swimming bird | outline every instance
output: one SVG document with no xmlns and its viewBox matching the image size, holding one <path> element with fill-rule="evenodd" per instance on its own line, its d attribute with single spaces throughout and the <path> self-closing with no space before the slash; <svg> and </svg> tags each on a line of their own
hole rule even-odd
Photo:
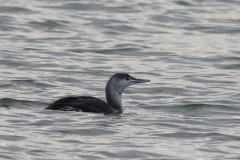
<svg viewBox="0 0 240 160">
<path fill-rule="evenodd" d="M 151 81 L 149 80 L 141 79 L 137 79 L 125 73 L 118 73 L 114 75 L 108 80 L 105 90 L 105 93 L 107 101 L 107 103 L 100 99 L 94 97 L 84 96 L 70 97 L 62 98 L 49 105 L 46 109 L 54 110 L 71 111 L 93 112 L 97 113 L 112 114 L 118 114 L 123 112 L 122 103 L 122 93 L 125 88 L 131 85 L 141 83 L 145 83 Z"/>
</svg>

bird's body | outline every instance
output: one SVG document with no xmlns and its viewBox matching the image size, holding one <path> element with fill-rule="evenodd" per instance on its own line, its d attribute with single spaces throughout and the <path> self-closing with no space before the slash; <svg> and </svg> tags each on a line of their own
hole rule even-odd
<svg viewBox="0 0 240 160">
<path fill-rule="evenodd" d="M 122 113 L 122 93 L 125 88 L 133 84 L 149 82 L 149 80 L 136 79 L 127 74 L 123 73 L 117 73 L 110 78 L 106 86 L 105 93 L 106 93 L 107 103 L 99 99 L 94 97 L 84 96 L 72 97 L 68 97 L 60 99 L 49 105 L 46 109 L 55 110 L 70 111 L 74 111 L 91 112 L 109 114 L 118 113 Z"/>
</svg>

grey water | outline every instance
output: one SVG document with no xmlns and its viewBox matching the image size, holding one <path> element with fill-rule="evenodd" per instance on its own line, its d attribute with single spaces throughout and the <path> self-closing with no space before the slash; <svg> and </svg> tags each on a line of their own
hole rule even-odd
<svg viewBox="0 0 240 160">
<path fill-rule="evenodd" d="M 240 2 L 236 0 L 154 0 L 150 1 L 140 0 L 104 0 L 100 1 L 76 0 L 12 0 L 6 1 L 0 0 L 0 159 L 34 159 L 38 160 L 103 159 L 180 159 L 184 160 L 201 159 L 240 159 L 240 38 Z M 106 83 L 112 75 L 120 72 L 128 73 L 136 78 L 151 79 L 150 83 L 134 85 L 124 91 L 123 96 L 124 113 L 119 115 L 107 115 L 91 113 L 51 111 L 43 109 L 52 102 L 62 97 L 86 95 L 97 97 L 105 101 L 105 95 L 104 91 Z"/>
</svg>

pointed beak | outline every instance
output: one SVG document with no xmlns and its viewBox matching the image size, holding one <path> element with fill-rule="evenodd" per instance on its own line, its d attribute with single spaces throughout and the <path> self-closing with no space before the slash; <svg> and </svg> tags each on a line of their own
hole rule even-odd
<svg viewBox="0 0 240 160">
<path fill-rule="evenodd" d="M 142 79 L 133 79 L 132 82 L 133 84 L 142 83 L 150 82 L 150 80 Z"/>
</svg>

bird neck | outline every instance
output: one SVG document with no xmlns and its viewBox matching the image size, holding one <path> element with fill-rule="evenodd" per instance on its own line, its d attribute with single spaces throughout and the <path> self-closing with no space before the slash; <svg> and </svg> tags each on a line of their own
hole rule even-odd
<svg viewBox="0 0 240 160">
<path fill-rule="evenodd" d="M 118 88 L 115 84 L 115 83 L 108 82 L 105 90 L 107 102 L 116 112 L 117 113 L 122 113 L 123 109 L 122 111 L 122 90 Z"/>
</svg>

